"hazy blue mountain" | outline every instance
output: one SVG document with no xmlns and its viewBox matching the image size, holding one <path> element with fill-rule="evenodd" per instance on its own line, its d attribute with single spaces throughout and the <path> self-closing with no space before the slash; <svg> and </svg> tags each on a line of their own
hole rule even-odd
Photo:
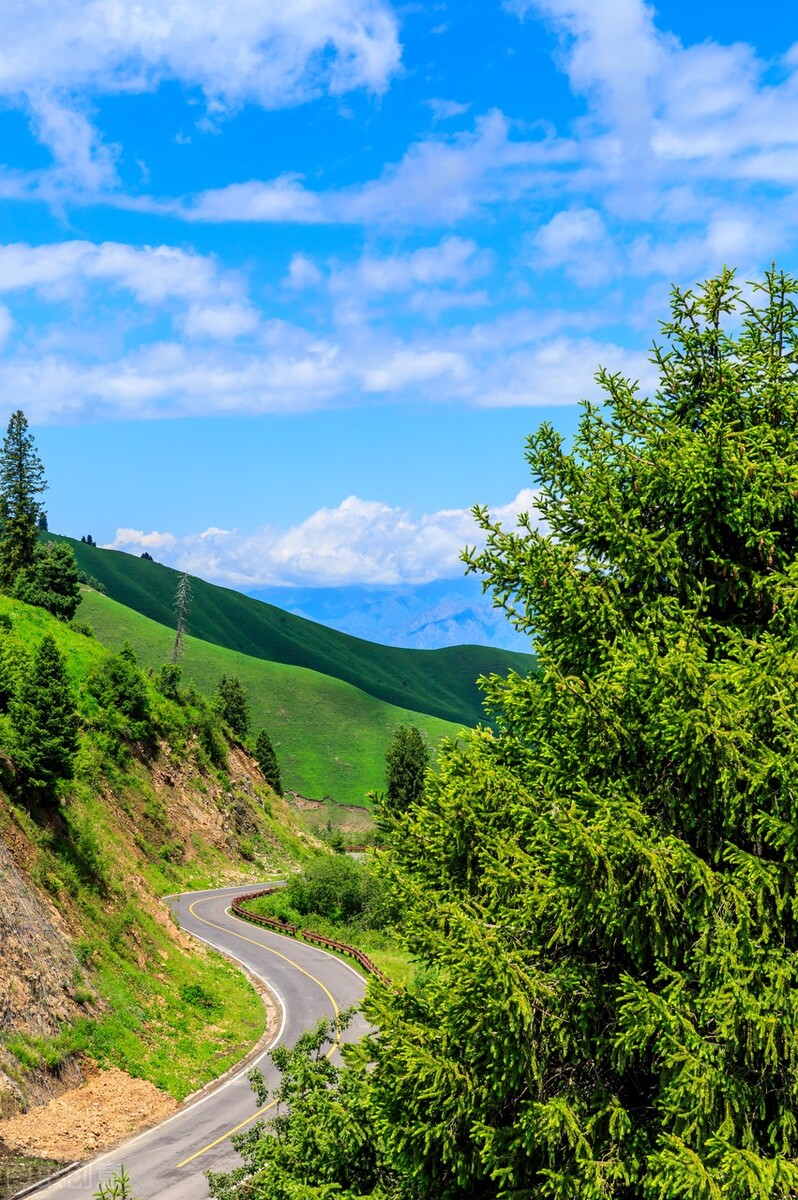
<svg viewBox="0 0 798 1200">
<path fill-rule="evenodd" d="M 460 579 L 436 581 L 425 585 L 385 588 L 354 586 L 329 588 L 269 587 L 249 590 L 248 594 L 293 613 L 357 637 L 387 645 L 407 648 L 432 649 L 465 644 L 478 644 L 531 653 L 530 640 L 516 633 L 501 610 L 493 608 L 489 597 L 483 595 L 479 581 L 471 576 Z"/>
</svg>

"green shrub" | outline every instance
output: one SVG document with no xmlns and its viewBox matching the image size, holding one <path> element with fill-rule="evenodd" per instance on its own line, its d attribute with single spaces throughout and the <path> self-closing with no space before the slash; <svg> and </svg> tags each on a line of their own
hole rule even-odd
<svg viewBox="0 0 798 1200">
<path fill-rule="evenodd" d="M 380 929 L 392 920 L 392 910 L 384 882 L 367 867 L 349 856 L 337 854 L 319 859 L 309 865 L 305 871 L 290 878 L 284 890 L 285 903 L 302 916 L 313 912 L 333 921 L 356 922 Z"/>
<path fill-rule="evenodd" d="M 171 700 L 179 702 L 181 698 L 180 686 L 182 675 L 182 669 L 178 664 L 166 663 L 161 665 L 155 680 L 155 686 L 162 695 Z"/>
<path fill-rule="evenodd" d="M 136 661 L 135 655 L 129 647 L 125 646 L 118 653 L 106 655 L 86 678 L 86 690 L 97 699 L 101 710 L 101 723 L 107 730 L 119 733 L 133 741 L 153 741 L 154 731 L 149 696 L 146 680 Z"/>
<path fill-rule="evenodd" d="M 200 983 L 181 984 L 180 991 L 180 997 L 183 1002 L 199 1009 L 209 1012 L 218 1011 L 221 1007 L 220 1001 L 214 996 Z"/>
</svg>

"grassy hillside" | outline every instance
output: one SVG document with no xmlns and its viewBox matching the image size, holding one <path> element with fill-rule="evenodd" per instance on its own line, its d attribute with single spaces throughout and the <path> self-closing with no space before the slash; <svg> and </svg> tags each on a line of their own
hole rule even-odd
<svg viewBox="0 0 798 1200">
<path fill-rule="evenodd" d="M 340 633 L 234 591 L 193 578 L 194 601 L 188 628 L 196 637 L 255 658 L 310 669 L 351 684 L 370 695 L 404 709 L 471 726 L 485 719 L 476 679 L 482 674 L 505 674 L 512 668 L 525 675 L 535 663 L 532 656 L 480 646 L 461 646 L 432 651 L 408 650 L 382 646 Z M 73 547 L 81 570 L 102 582 L 111 598 L 174 630 L 174 598 L 179 573 L 160 564 L 115 551 L 104 550 L 65 538 Z"/>
<path fill-rule="evenodd" d="M 192 688 L 173 698 L 163 695 L 145 674 L 128 664 L 148 700 L 145 715 L 129 719 L 121 702 L 106 698 L 96 681 L 112 679 L 108 667 L 118 661 L 98 640 L 53 619 L 43 610 L 0 597 L 0 654 L 5 692 L 0 700 L 0 886 L 3 897 L 0 991 L 4 1016 L 0 1039 L 0 1117 L 80 1079 L 81 1056 L 130 1071 L 181 1098 L 240 1058 L 264 1026 L 264 1013 L 256 994 L 239 972 L 179 933 L 156 897 L 172 891 L 286 873 L 319 849 L 295 824 L 287 805 L 266 786 L 254 761 L 237 746 L 227 744 L 218 717 Z M 79 742 L 72 779 L 60 781 L 56 796 L 44 802 L 25 790 L 9 695 L 19 694 L 32 657 L 47 633 L 54 639 L 64 659 L 79 714 Z"/>
<path fill-rule="evenodd" d="M 222 674 L 238 676 L 248 695 L 252 730 L 267 729 L 275 745 L 281 767 L 284 786 L 319 800 L 328 794 L 340 803 L 366 803 L 366 792 L 384 786 L 384 755 L 393 730 L 401 723 L 411 722 L 425 731 L 432 746 L 443 736 L 456 736 L 460 726 L 407 709 L 395 707 L 334 677 L 299 667 L 266 661 L 188 636 L 183 664 L 183 675 L 208 696 L 214 692 Z M 116 649 L 129 641 L 143 664 L 155 668 L 170 658 L 174 639 L 174 631 L 96 592 L 85 590 L 77 619 L 90 623 L 101 642 Z"/>
</svg>

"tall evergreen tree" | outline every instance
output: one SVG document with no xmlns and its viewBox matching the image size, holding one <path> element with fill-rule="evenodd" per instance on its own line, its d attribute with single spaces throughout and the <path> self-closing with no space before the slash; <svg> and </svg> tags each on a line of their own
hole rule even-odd
<svg viewBox="0 0 798 1200">
<path fill-rule="evenodd" d="M 58 780 L 72 778 L 74 757 L 77 747 L 78 718 L 75 698 L 67 676 L 65 661 L 51 635 L 45 635 L 36 651 L 31 669 L 9 707 L 14 737 L 13 758 L 21 791 L 26 797 L 46 801 L 52 800 Z"/>
<path fill-rule="evenodd" d="M 34 441 L 28 430 L 28 424 L 23 412 L 17 409 L 11 416 L 0 454 L 0 586 L 7 589 L 13 585 L 19 572 L 32 570 L 37 542 L 38 523 L 42 510 L 37 497 L 46 490 L 43 466 L 36 451 Z"/>
<path fill-rule="evenodd" d="M 396 729 L 386 753 L 386 791 L 384 801 L 385 807 L 394 814 L 402 813 L 423 796 L 425 779 L 429 763 L 429 752 L 420 730 L 414 725 L 401 725 Z"/>
<path fill-rule="evenodd" d="M 256 742 L 255 755 L 265 780 L 278 795 L 282 795 L 282 786 L 280 769 L 276 753 L 272 742 L 266 730 L 262 729 L 259 734 Z"/>
<path fill-rule="evenodd" d="M 606 404 L 586 407 L 571 453 L 548 424 L 529 440 L 528 453 L 545 524 L 506 531 L 478 509 L 487 545 L 467 555 L 517 626 L 535 636 L 540 673 L 488 681 L 485 692 L 498 729 L 479 729 L 446 748 L 421 802 L 396 824 L 387 856 L 409 943 L 425 969 L 408 989 L 371 984 L 366 1012 L 379 1034 L 366 1043 L 346 1083 L 313 1100 L 315 1124 L 331 1141 L 312 1163 L 280 1147 L 279 1172 L 270 1176 L 270 1150 L 253 1154 L 252 1198 L 329 1195 L 427 1200 L 787 1200 L 798 1195 L 798 397 L 798 281 L 773 271 L 747 301 L 727 271 L 695 292 L 675 292 L 665 347 L 653 350 L 661 384 L 650 399 L 618 374 L 599 372 Z M 364 1137 L 377 1151 L 367 1179 L 345 1174 Z M 361 1114 L 357 1134 L 343 1121 L 343 1092 Z"/>
</svg>

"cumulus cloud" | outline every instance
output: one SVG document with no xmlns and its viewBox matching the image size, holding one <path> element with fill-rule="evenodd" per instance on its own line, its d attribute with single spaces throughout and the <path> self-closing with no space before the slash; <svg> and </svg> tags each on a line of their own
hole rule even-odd
<svg viewBox="0 0 798 1200">
<path fill-rule="evenodd" d="M 479 249 L 473 240 L 452 236 L 444 239 L 438 244 L 406 253 L 381 256 L 366 254 L 352 267 L 334 271 L 331 283 L 334 290 L 367 292 L 373 294 L 410 290 L 450 283 L 462 286 L 484 274 L 490 267 L 491 255 Z"/>
<path fill-rule="evenodd" d="M 483 205 L 520 196 L 542 182 L 553 184 L 552 175 L 574 156 L 571 142 L 543 135 L 533 138 L 514 137 L 508 119 L 496 109 L 476 119 L 473 129 L 448 137 L 430 136 L 411 145 L 399 163 L 388 165 L 379 178 L 346 188 L 311 191 L 295 173 L 264 182 L 252 181 L 206 191 L 187 201 L 173 204 L 174 214 L 196 221 L 290 222 L 300 224 L 334 223 L 425 226 L 451 223 L 477 212 Z"/>
<path fill-rule="evenodd" d="M 576 282 L 583 285 L 595 285 L 605 283 L 617 269 L 619 258 L 601 214 L 594 209 L 584 208 L 558 212 L 550 221 L 539 228 L 531 240 L 531 266 L 560 267 Z"/>
<path fill-rule="evenodd" d="M 221 269 L 214 258 L 168 246 L 137 247 L 122 243 L 109 242 L 97 244 L 82 239 L 34 246 L 23 243 L 0 245 L 0 294 L 33 289 L 47 299 L 60 300 L 72 296 L 88 282 L 109 284 L 129 291 L 143 304 L 158 305 L 171 298 L 192 301 L 202 297 L 219 296 L 236 297 L 244 286 L 235 274 Z"/>
<path fill-rule="evenodd" d="M 381 94 L 399 65 L 400 49 L 396 20 L 386 0 L 284 0 L 280 3 L 254 4 L 249 0 L 206 0 L 190 7 L 181 0 L 145 0 L 132 6 L 106 0 L 9 0 L 0 7 L 0 95 L 30 112 L 33 130 L 71 181 L 92 192 L 114 182 L 113 150 L 102 146 L 79 97 L 152 90 L 165 80 L 176 80 L 203 93 L 208 112 L 214 119 L 249 102 L 269 109 L 302 103 L 326 91 L 337 95 L 359 87 Z"/>
<path fill-rule="evenodd" d="M 165 315 L 171 317 L 177 329 L 189 339 L 232 340 L 257 332 L 261 318 L 247 298 L 245 281 L 235 272 L 221 268 L 215 257 L 162 245 L 137 247 L 122 243 L 96 243 L 74 240 L 37 246 L 21 243 L 0 245 L 0 295 L 13 296 L 30 292 L 49 305 L 71 306 L 84 296 L 95 302 L 99 291 L 129 293 L 140 308 L 128 306 L 123 317 L 117 314 L 113 320 L 116 334 L 125 326 L 157 321 Z M 47 346 L 53 336 L 61 341 L 56 323 L 49 332 L 41 325 L 37 337 L 38 346 Z M 84 319 L 82 330 L 84 337 L 88 326 Z"/>
<path fill-rule="evenodd" d="M 589 338 L 555 334 L 556 322 L 537 320 L 533 313 L 525 322 L 497 322 L 442 331 L 434 338 L 406 341 L 377 330 L 344 329 L 337 335 L 324 336 L 281 321 L 264 322 L 255 344 L 235 342 L 232 328 L 226 342 L 216 330 L 216 342 L 195 347 L 174 341 L 160 341 L 104 360 L 80 361 L 55 350 L 31 354 L 24 348 L 0 359 L 0 393 L 24 396 L 28 417 L 37 423 L 238 414 L 295 413 L 384 398 L 426 404 L 462 403 L 480 407 L 569 404 L 597 394 L 593 374 L 600 363 L 650 385 L 653 376 L 645 355 Z"/>
<path fill-rule="evenodd" d="M 152 87 L 164 79 L 178 79 L 201 88 L 216 105 L 255 102 L 269 108 L 302 101 L 326 88 L 337 93 L 361 86 L 381 92 L 399 62 L 397 24 L 388 4 L 378 0 L 284 0 L 279 4 L 253 4 L 246 0 L 207 0 L 190 8 L 178 0 L 143 0 L 135 5 L 119 5 L 112 0 L 10 0 L 1 7 L 0 28 L 4 50 L 0 62 L 0 87 L 9 96 L 47 85 L 55 91 L 86 87 L 105 92 L 130 92 Z"/>
<path fill-rule="evenodd" d="M 375 320 L 382 312 L 387 303 L 394 302 L 409 310 L 436 316 L 447 308 L 487 303 L 487 295 L 469 288 L 492 268 L 494 257 L 491 252 L 481 249 L 474 240 L 451 236 L 435 245 L 384 255 L 367 252 L 352 264 L 344 266 L 335 261 L 330 261 L 326 283 L 334 304 L 335 317 L 339 323 L 359 324 Z"/>
<path fill-rule="evenodd" d="M 291 289 L 298 290 L 317 287 L 322 282 L 322 273 L 313 261 L 303 254 L 295 253 L 291 259 L 287 275 L 284 281 L 285 285 Z"/>
<path fill-rule="evenodd" d="M 214 528 L 180 539 L 169 533 L 119 529 L 109 547 L 135 553 L 158 551 L 160 561 L 211 580 L 243 586 L 286 585 L 329 586 L 356 584 L 391 585 L 402 583 L 419 584 L 463 574 L 459 556 L 465 545 L 481 544 L 481 536 L 470 510 L 450 509 L 416 517 L 405 509 L 351 495 L 334 508 L 322 508 L 297 525 L 284 531 L 265 526 L 251 534 Z M 514 527 L 521 512 L 534 512 L 536 496 L 532 489 L 523 489 L 510 502 L 492 509 L 492 517 Z"/>
<path fill-rule="evenodd" d="M 798 54 L 793 47 L 781 57 L 777 82 L 773 82 L 773 62 L 759 58 L 751 46 L 739 43 L 725 45 L 712 41 L 687 46 L 656 25 L 654 8 L 642 0 L 611 0 L 597 5 L 593 0 L 506 0 L 505 6 L 523 18 L 533 14 L 548 20 L 561 35 L 561 60 L 575 91 L 591 99 L 590 115 L 581 138 L 583 166 L 590 165 L 593 183 L 613 180 L 631 187 L 637 205 L 642 187 L 652 178 L 667 186 L 686 177 L 710 183 L 718 178 L 745 178 L 771 183 L 773 171 L 793 179 L 798 145 Z"/>
<path fill-rule="evenodd" d="M 224 340 L 235 339 L 253 332 L 258 328 L 259 320 L 257 312 L 247 304 L 238 303 L 223 305 L 191 305 L 184 319 L 183 325 L 186 335 L 193 338 L 207 337 Z"/>
</svg>

